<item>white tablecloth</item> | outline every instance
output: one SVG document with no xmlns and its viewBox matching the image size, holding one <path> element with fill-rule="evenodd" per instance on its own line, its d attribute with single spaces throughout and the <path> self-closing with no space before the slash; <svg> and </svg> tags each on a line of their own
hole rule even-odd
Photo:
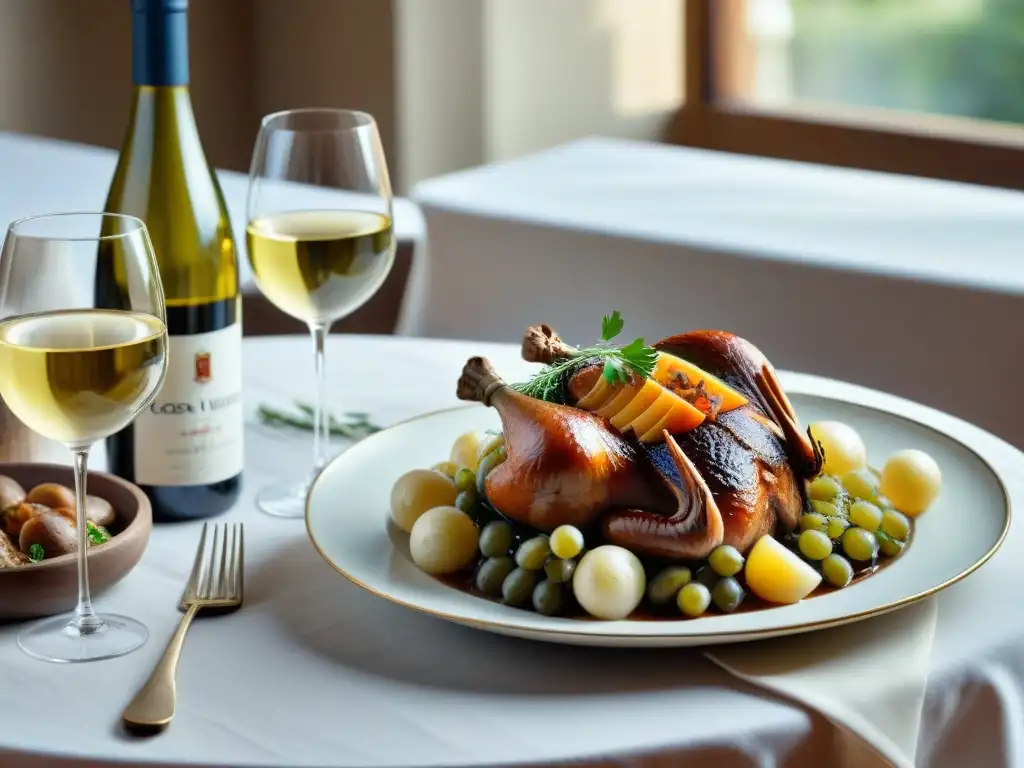
<svg viewBox="0 0 1024 768">
<path fill-rule="evenodd" d="M 14 644 L 19 624 L 0 628 L 0 766 L 72 765 L 73 757 L 124 764 L 230 766 L 417 766 L 544 763 L 577 757 L 590 765 L 714 766 L 839 765 L 838 737 L 822 717 L 730 678 L 694 651 L 576 649 L 502 638 L 410 612 L 364 593 L 336 575 L 308 543 L 302 521 L 272 519 L 254 509 L 252 495 L 277 475 L 305 472 L 310 454 L 309 435 L 277 433 L 253 423 L 247 431 L 246 493 L 239 505 L 222 519 L 247 523 L 247 604 L 234 615 L 198 619 L 189 635 L 179 669 L 179 710 L 170 730 L 155 738 L 132 740 L 119 732 L 119 714 L 148 674 L 180 616 L 175 608 L 197 543 L 198 523 L 158 527 L 137 570 L 96 602 L 99 608 L 127 613 L 144 621 L 152 631 L 148 645 L 126 657 L 87 665 L 53 665 L 29 659 Z M 995 558 L 969 579 L 941 593 L 919 756 L 920 766 L 990 768 L 1024 764 L 1021 752 L 1024 612 L 1019 609 L 1022 531 L 1018 525 Z M 366 410 L 382 425 L 456 403 L 454 382 L 467 356 L 486 353 L 509 377 L 524 369 L 515 346 L 338 336 L 329 339 L 328 358 L 332 411 Z M 251 412 L 260 402 L 287 406 L 293 397 L 311 398 L 311 354 L 305 339 L 277 338 L 245 342 L 246 399 Z M 1024 498 L 1024 456 L 993 438 L 1016 507 Z M 303 384 L 297 390 L 283 382 L 282 371 Z"/>
</svg>

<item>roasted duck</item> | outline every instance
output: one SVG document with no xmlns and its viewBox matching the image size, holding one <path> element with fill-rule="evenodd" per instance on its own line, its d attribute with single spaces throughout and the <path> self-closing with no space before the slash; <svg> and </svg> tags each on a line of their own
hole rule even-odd
<svg viewBox="0 0 1024 768">
<path fill-rule="evenodd" d="M 528 361 L 560 366 L 555 395 L 541 400 L 505 383 L 485 358 L 475 357 L 467 361 L 458 384 L 457 397 L 496 408 L 502 422 L 508 459 L 487 476 L 485 490 L 490 505 L 510 519 L 548 532 L 565 523 L 596 531 L 606 540 L 642 555 L 677 560 L 702 560 L 724 542 L 744 553 L 764 534 L 793 530 L 806 504 L 804 481 L 820 473 L 822 452 L 805 433 L 768 360 L 752 343 L 723 331 L 694 331 L 667 338 L 653 345 L 656 354 L 650 376 L 642 377 L 628 371 L 618 379 L 604 375 L 605 362 L 600 356 L 588 357 L 564 343 L 549 326 L 528 328 L 521 352 Z"/>
</svg>

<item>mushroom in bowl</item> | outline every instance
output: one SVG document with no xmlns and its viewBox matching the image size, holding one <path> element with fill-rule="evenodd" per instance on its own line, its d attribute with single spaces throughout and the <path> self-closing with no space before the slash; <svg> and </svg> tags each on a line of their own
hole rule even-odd
<svg viewBox="0 0 1024 768">
<path fill-rule="evenodd" d="M 0 619 L 25 618 L 53 615 L 72 609 L 75 605 L 77 573 L 76 557 L 78 542 L 73 474 L 70 466 L 24 463 L 0 463 Z M 136 566 L 147 544 L 152 524 L 151 505 L 139 487 L 110 475 L 89 471 L 87 478 L 86 518 L 91 591 L 95 596 L 121 579 Z"/>
</svg>

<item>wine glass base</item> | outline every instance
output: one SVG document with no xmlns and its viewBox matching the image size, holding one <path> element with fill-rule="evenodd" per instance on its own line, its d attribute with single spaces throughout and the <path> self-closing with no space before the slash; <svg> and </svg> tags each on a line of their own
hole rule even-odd
<svg viewBox="0 0 1024 768">
<path fill-rule="evenodd" d="M 295 483 L 296 484 L 270 486 L 260 491 L 256 498 L 256 503 L 260 510 L 269 515 L 284 518 L 304 518 L 308 488 L 307 484 Z"/>
<path fill-rule="evenodd" d="M 105 624 L 100 630 L 87 634 L 80 633 L 70 622 L 72 617 L 63 616 L 43 621 L 22 631 L 18 638 L 18 644 L 25 653 L 38 659 L 58 663 L 73 663 L 94 661 L 122 656 L 141 647 L 148 638 L 148 631 L 145 625 L 131 618 L 115 614 L 97 614 Z"/>
</svg>

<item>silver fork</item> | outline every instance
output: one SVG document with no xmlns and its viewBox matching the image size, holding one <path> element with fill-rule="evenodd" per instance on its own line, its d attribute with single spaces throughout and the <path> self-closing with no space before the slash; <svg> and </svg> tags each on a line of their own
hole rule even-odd
<svg viewBox="0 0 1024 768">
<path fill-rule="evenodd" d="M 204 523 L 192 570 L 179 604 L 184 613 L 175 632 L 149 678 L 122 714 L 122 719 L 127 728 L 158 729 L 167 726 L 174 716 L 176 695 L 175 672 L 186 634 L 193 619 L 200 610 L 221 613 L 237 610 L 243 602 L 244 545 L 242 524 L 214 526 L 211 547 L 206 552 L 207 524 Z"/>
</svg>

